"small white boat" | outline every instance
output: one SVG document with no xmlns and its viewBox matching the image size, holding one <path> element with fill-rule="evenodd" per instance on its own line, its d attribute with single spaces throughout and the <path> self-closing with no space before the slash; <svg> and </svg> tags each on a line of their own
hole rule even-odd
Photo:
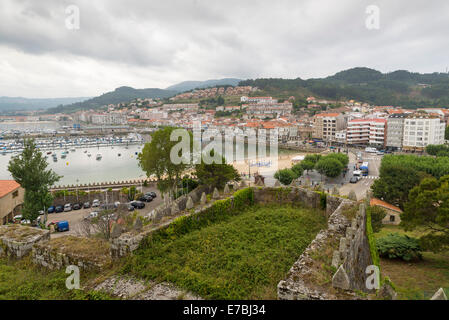
<svg viewBox="0 0 449 320">
<path fill-rule="evenodd" d="M 96 160 L 101 160 L 102 159 L 102 155 L 101 154 L 97 154 L 96 156 Z"/>
</svg>

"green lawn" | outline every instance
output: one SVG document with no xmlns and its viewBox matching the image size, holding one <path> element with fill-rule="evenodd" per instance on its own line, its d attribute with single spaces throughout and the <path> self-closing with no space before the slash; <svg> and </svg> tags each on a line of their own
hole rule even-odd
<svg viewBox="0 0 449 320">
<path fill-rule="evenodd" d="M 0 300 L 46 300 L 89 299 L 109 299 L 108 295 L 92 291 L 72 290 L 68 290 L 65 285 L 66 279 L 69 275 L 64 272 L 66 270 L 56 271 L 50 271 L 46 269 L 37 267 L 30 261 L 30 256 L 16 261 L 12 260 L 0 259 Z M 90 274 L 84 276 L 81 272 L 81 287 L 87 278 L 94 276 Z"/>
<path fill-rule="evenodd" d="M 430 299 L 433 294 L 442 286 L 449 297 L 449 252 L 434 253 L 430 252 L 423 252 L 423 260 L 416 262 L 407 262 L 399 260 L 393 260 L 381 258 L 381 271 L 384 276 L 388 276 L 394 283 L 398 292 L 400 299 Z M 384 226 L 380 232 L 375 235 L 377 239 L 385 236 L 390 233 L 396 233 L 405 234 L 411 237 L 419 238 L 425 232 L 422 230 L 415 230 L 410 232 L 406 232 L 398 226 Z"/>
<path fill-rule="evenodd" d="M 153 238 L 144 249 L 137 250 L 134 256 L 128 258 L 123 271 L 140 277 L 170 282 L 182 288 L 190 290 L 204 298 L 213 299 L 277 299 L 276 287 L 279 281 L 285 277 L 289 269 L 320 230 L 326 227 L 326 220 L 322 212 L 316 210 L 289 206 L 272 205 L 267 207 L 254 206 L 239 214 L 194 231 L 178 236 L 173 235 L 170 239 Z"/>
</svg>

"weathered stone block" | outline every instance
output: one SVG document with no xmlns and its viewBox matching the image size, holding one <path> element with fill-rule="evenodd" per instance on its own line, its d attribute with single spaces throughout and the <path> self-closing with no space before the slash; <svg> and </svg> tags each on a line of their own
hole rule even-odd
<svg viewBox="0 0 449 320">
<path fill-rule="evenodd" d="M 440 288 L 432 297 L 431 300 L 447 300 L 447 297 L 443 289 L 444 288 Z"/>
<path fill-rule="evenodd" d="M 335 288 L 337 288 L 345 290 L 349 290 L 350 288 L 350 281 L 348 276 L 343 266 L 340 266 L 337 271 L 334 275 L 332 279 L 332 286 Z"/>
</svg>

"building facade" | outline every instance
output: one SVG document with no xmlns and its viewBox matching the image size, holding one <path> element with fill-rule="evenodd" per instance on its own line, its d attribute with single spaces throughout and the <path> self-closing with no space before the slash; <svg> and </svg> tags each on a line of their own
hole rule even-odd
<svg viewBox="0 0 449 320">
<path fill-rule="evenodd" d="M 426 114 L 420 113 L 422 114 L 413 114 L 408 116 L 404 121 L 403 150 L 423 150 L 428 145 L 435 145 L 444 144 L 445 140 L 445 130 L 446 126 L 445 122 L 436 115 Z"/>
<path fill-rule="evenodd" d="M 322 139 L 328 141 L 335 141 L 335 137 L 337 132 L 343 130 L 345 125 L 345 120 L 343 115 L 338 113 L 323 113 L 314 116 L 313 127 L 313 138 Z"/>
<path fill-rule="evenodd" d="M 386 146 L 386 147 L 394 149 L 401 149 L 403 145 L 404 121 L 407 115 L 403 114 L 391 114 L 387 120 Z"/>
<path fill-rule="evenodd" d="M 385 146 L 386 119 L 356 119 L 348 122 L 347 133 L 347 144 L 358 144 L 373 145 L 381 147 Z"/>
<path fill-rule="evenodd" d="M 18 183 L 13 180 L 0 180 L 0 225 L 3 225 L 13 220 L 14 215 L 18 213 L 23 203 L 24 195 L 24 190 Z"/>
</svg>

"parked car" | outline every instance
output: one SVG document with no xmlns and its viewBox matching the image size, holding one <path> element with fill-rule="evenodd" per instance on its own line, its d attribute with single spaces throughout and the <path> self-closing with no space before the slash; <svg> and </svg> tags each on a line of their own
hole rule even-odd
<svg viewBox="0 0 449 320">
<path fill-rule="evenodd" d="M 145 195 L 141 196 L 138 200 L 144 202 L 151 202 L 153 199 L 153 197 L 149 195 Z"/>
<path fill-rule="evenodd" d="M 44 215 L 44 211 L 42 210 L 40 210 L 39 213 L 40 217 L 42 215 Z"/>
<path fill-rule="evenodd" d="M 86 202 L 83 204 L 83 208 L 85 209 L 90 208 L 90 202 Z"/>
<path fill-rule="evenodd" d="M 58 221 L 54 222 L 50 222 L 47 226 L 54 225 L 55 229 L 55 231 L 60 232 L 69 231 L 69 225 L 68 221 Z"/>
<path fill-rule="evenodd" d="M 127 206 L 128 211 L 134 211 L 135 209 L 135 207 L 133 205 L 129 204 Z"/>
<path fill-rule="evenodd" d="M 13 217 L 13 222 L 16 223 L 21 223 L 19 222 L 23 219 L 22 215 L 17 215 Z"/>
<path fill-rule="evenodd" d="M 81 205 L 79 203 L 75 203 L 73 206 L 73 210 L 80 210 L 81 209 Z"/>
<path fill-rule="evenodd" d="M 354 183 L 353 184 L 358 182 L 359 181 L 358 177 L 354 176 L 350 178 L 350 183 Z"/>
<path fill-rule="evenodd" d="M 68 212 L 72 211 L 72 205 L 69 203 L 68 203 L 64 205 L 64 212 Z"/>
<path fill-rule="evenodd" d="M 157 196 L 155 192 L 148 192 L 144 194 L 147 195 L 148 195 L 152 197 L 152 198 L 156 198 Z"/>
<path fill-rule="evenodd" d="M 60 205 L 58 205 L 57 207 L 56 205 L 55 212 L 56 213 L 60 213 L 64 211 L 64 206 Z"/>
<path fill-rule="evenodd" d="M 133 201 L 129 203 L 131 204 L 130 205 L 137 209 L 141 209 L 145 207 L 145 203 L 140 201 Z"/>
<path fill-rule="evenodd" d="M 92 207 L 99 207 L 100 205 L 100 201 L 98 199 L 94 199 L 92 203 Z"/>
<path fill-rule="evenodd" d="M 117 202 L 114 202 L 114 207 L 117 208 L 119 207 L 121 203 L 119 201 L 115 201 Z"/>
<path fill-rule="evenodd" d="M 92 211 L 94 212 L 91 212 L 84 218 L 88 220 L 98 217 L 98 212 L 96 211 Z"/>
<path fill-rule="evenodd" d="M 50 206 L 47 211 L 48 214 L 54 213 L 56 208 L 55 206 Z"/>
</svg>

